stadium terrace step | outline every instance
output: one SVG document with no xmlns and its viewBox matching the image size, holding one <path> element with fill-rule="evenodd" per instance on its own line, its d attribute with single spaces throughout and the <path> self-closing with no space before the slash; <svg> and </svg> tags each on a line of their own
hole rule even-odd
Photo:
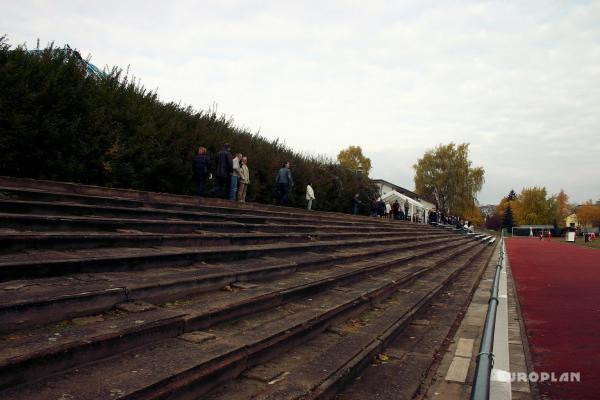
<svg viewBox="0 0 600 400">
<path fill-rule="evenodd" d="M 36 249 L 67 250 L 85 249 L 105 247 L 154 247 L 161 246 L 184 247 L 199 247 L 233 245 L 252 245 L 283 242 L 295 243 L 363 238 L 365 239 L 408 236 L 413 237 L 420 234 L 434 235 L 432 231 L 407 228 L 403 231 L 398 229 L 392 232 L 327 232 L 301 233 L 226 233 L 198 232 L 190 234 L 163 234 L 135 232 L 100 232 L 19 232 L 0 235 L 0 254 L 4 253 Z"/>
<path fill-rule="evenodd" d="M 391 237 L 371 239 L 324 241 L 309 243 L 293 243 L 240 246 L 219 246 L 195 249 L 175 247 L 171 248 L 164 247 L 158 248 L 110 248 L 64 252 L 31 252 L 24 254 L 8 254 L 0 255 L 0 281 L 47 277 L 78 273 L 92 273 L 97 272 L 141 270 L 169 266 L 186 266 L 195 263 L 239 260 L 276 255 L 292 255 L 296 253 L 320 251 L 332 251 L 360 246 L 391 244 L 408 238 L 401 238 Z M 418 240 L 424 240 L 429 238 L 421 236 Z"/>
<path fill-rule="evenodd" d="M 330 397 L 338 392 L 394 338 L 403 338 L 406 327 L 428 309 L 428 304 L 446 298 L 446 289 L 465 271 L 476 271 L 486 254 L 495 251 L 494 240 L 484 235 L 457 235 L 452 226 L 432 226 L 360 216 L 213 199 L 45 181 L 0 177 L 0 390 L 0 399 L 67 399 L 300 398 Z M 464 282 L 475 282 L 473 275 Z"/>
<path fill-rule="evenodd" d="M 202 396 L 203 399 L 217 400 L 232 399 L 331 399 L 360 374 L 369 364 L 386 359 L 385 348 L 401 335 L 409 341 L 415 337 L 408 337 L 403 332 L 425 313 L 431 304 L 444 295 L 448 286 L 457 277 L 469 270 L 475 269 L 476 275 L 480 274 L 491 250 L 487 249 L 487 254 L 483 254 L 480 248 L 446 263 L 445 268 L 440 268 L 429 271 L 418 280 L 414 280 L 386 298 L 373 304 L 369 308 L 347 320 L 336 322 L 325 331 L 288 351 L 258 365 L 253 365 L 238 378 L 227 383 Z M 405 371 L 398 372 L 401 378 L 403 374 L 410 371 L 410 364 Z M 474 266 L 472 262 L 481 260 L 485 263 Z M 377 387 L 371 387 L 371 393 L 377 392 Z M 362 378 L 356 385 L 362 387 Z"/>
<path fill-rule="evenodd" d="M 59 376 L 9 389 L 1 393 L 4 399 L 28 398 L 35 399 L 54 397 L 66 394 L 81 399 L 120 397 L 125 398 L 179 398 L 202 394 L 220 382 L 238 375 L 248 367 L 264 361 L 320 333 L 337 321 L 365 310 L 373 303 L 379 302 L 418 278 L 423 288 L 422 292 L 411 297 L 411 305 L 404 304 L 405 310 L 398 315 L 398 308 L 388 314 L 377 327 L 378 338 L 382 335 L 392 337 L 398 326 L 404 326 L 406 322 L 399 323 L 399 316 L 416 316 L 421 308 L 461 269 L 486 248 L 474 243 L 459 255 L 452 252 L 438 256 L 433 256 L 404 268 L 392 268 L 372 278 L 349 282 L 338 290 L 330 290 L 293 300 L 275 309 L 259 312 L 238 320 L 227 321 L 212 327 L 210 333 L 197 333 L 160 341 L 94 364 L 83 366 Z M 194 307 L 190 305 L 184 309 L 188 312 Z"/>
<path fill-rule="evenodd" d="M 128 273 L 118 272 L 108 272 L 100 274 L 84 274 L 33 280 L 10 281 L 0 285 L 0 332 L 11 331 L 33 325 L 105 311 L 122 302 L 135 299 L 156 302 L 163 302 L 193 294 L 221 288 L 236 282 L 271 279 L 303 270 L 319 268 L 331 268 L 332 266 L 365 260 L 375 260 L 379 257 L 400 252 L 399 258 L 411 256 L 409 251 L 419 250 L 423 257 L 440 249 L 451 249 L 464 243 L 467 239 L 448 242 L 444 237 L 438 239 L 404 242 L 400 241 L 394 245 L 358 247 L 340 253 L 330 254 L 307 253 L 296 256 L 293 261 L 283 258 L 261 258 L 247 261 L 242 264 L 236 262 L 215 264 L 200 264 L 186 268 L 159 268 L 142 272 L 136 271 Z"/>
<path fill-rule="evenodd" d="M 27 215 L 65 216 L 89 216 L 107 218 L 171 220 L 211 222 L 223 221 L 252 224 L 276 223 L 286 225 L 300 225 L 304 224 L 323 225 L 331 223 L 342 226 L 367 226 L 380 228 L 385 224 L 389 225 L 388 221 L 376 219 L 369 221 L 358 222 L 351 220 L 316 218 L 310 215 L 282 216 L 265 216 L 253 215 L 241 210 L 237 213 L 222 214 L 215 212 L 218 210 L 201 211 L 179 211 L 142 207 L 131 208 L 127 207 L 101 206 L 84 205 L 80 204 L 31 201 L 8 200 L 0 200 L 0 208 L 4 213 Z"/>
<path fill-rule="evenodd" d="M 161 205 L 168 208 L 171 204 L 176 207 L 205 206 L 212 208 L 222 208 L 238 212 L 242 210 L 254 210 L 260 213 L 277 213 L 287 215 L 309 215 L 314 216 L 315 212 L 302 209 L 252 203 L 239 203 L 226 200 L 210 198 L 200 198 L 192 196 L 177 195 L 162 193 L 140 191 L 129 189 L 120 189 L 53 181 L 38 180 L 23 178 L 4 177 L 0 176 L 0 192 L 8 192 L 8 196 L 17 192 L 29 192 L 33 194 L 28 199 L 43 199 L 42 195 L 73 196 L 68 198 L 79 202 L 86 198 L 104 199 L 105 204 L 110 204 L 110 199 L 116 199 L 125 205 L 124 200 L 139 202 L 135 204 Z M 319 218 L 329 218 L 373 222 L 372 218 L 360 216 L 345 215 L 340 213 L 318 211 Z M 17 198 L 23 195 L 16 193 Z M 54 200 L 61 197 L 54 197 Z M 36 196 L 36 191 L 40 196 Z"/>
<path fill-rule="evenodd" d="M 250 203 L 241 204 L 233 202 L 227 202 L 223 205 L 223 200 L 191 198 L 183 196 L 186 200 L 195 200 L 189 203 L 181 203 L 173 202 L 165 203 L 149 202 L 109 197 L 89 196 L 85 195 L 58 193 L 37 190 L 0 187 L 0 192 L 5 194 L 4 200 L 27 202 L 36 202 L 66 205 L 97 206 L 109 207 L 126 208 L 135 208 L 155 210 L 159 213 L 171 211 L 197 212 L 222 214 L 249 215 L 264 217 L 285 217 L 287 221 L 291 218 L 302 219 L 314 219 L 316 212 L 290 208 L 278 207 L 277 211 L 258 208 Z M 329 213 L 319 212 L 319 220 L 323 221 L 367 224 L 388 225 L 393 223 L 385 219 L 377 220 L 361 216 L 343 215 L 336 213 Z M 216 200 L 217 204 L 210 204 Z"/>
<path fill-rule="evenodd" d="M 83 359 L 88 361 L 109 356 L 115 351 L 115 347 L 125 348 L 121 341 L 130 342 L 131 348 L 154 340 L 176 336 L 183 332 L 209 328 L 218 323 L 252 313 L 277 307 L 299 296 L 317 293 L 337 285 L 343 285 L 368 275 L 372 277 L 393 268 L 411 270 L 409 263 L 419 262 L 421 267 L 435 259 L 421 260 L 443 252 L 459 255 L 477 245 L 470 243 L 455 246 L 444 245 L 424 251 L 409 253 L 401 257 L 395 254 L 329 269 L 299 273 L 273 283 L 257 282 L 251 285 L 242 285 L 243 290 L 210 292 L 181 302 L 171 302 L 177 310 L 161 312 L 157 310 L 132 315 L 108 314 L 107 319 L 103 316 L 92 318 L 92 322 L 99 318 L 98 324 L 83 326 L 68 324 L 57 332 L 55 326 L 46 327 L 43 334 L 35 336 L 18 332 L 7 337 L 13 339 L 2 341 L 11 348 L 0 345 L 0 353 L 6 357 L 0 361 L 0 387 L 6 386 L 65 369 L 78 363 Z M 151 338 L 139 338 L 148 328 L 151 332 Z M 83 346 L 84 355 L 75 357 L 73 353 Z M 99 343 L 92 346 L 93 342 L 109 342 L 110 346 Z M 181 328 L 182 320 L 185 326 Z"/>
<path fill-rule="evenodd" d="M 458 277 L 447 285 L 444 289 L 424 311 L 417 321 L 408 326 L 406 330 L 381 351 L 381 356 L 375 357 L 375 362 L 360 372 L 360 379 L 352 382 L 340 392 L 338 397 L 349 400 L 360 400 L 371 397 L 383 400 L 391 400 L 420 398 L 425 392 L 432 379 L 436 376 L 438 364 L 453 338 L 458 328 L 490 260 L 493 250 L 488 249 L 466 270 L 460 273 Z"/>
<path fill-rule="evenodd" d="M 39 332 L 28 332 L 22 336 L 10 335 L 0 342 L 0 388 L 2 388 L 36 380 L 43 376 L 79 365 L 104 357 L 163 339 L 183 334 L 184 322 L 182 313 L 161 309 L 154 309 L 145 312 L 111 316 L 107 315 L 79 319 L 66 325 L 58 325 Z"/>
<path fill-rule="evenodd" d="M 255 224 L 226 221 L 219 222 L 211 221 L 194 221 L 155 219 L 104 218 L 89 216 L 85 217 L 77 216 L 56 216 L 0 213 L 0 223 L 3 228 L 24 231 L 97 231 L 95 232 L 126 230 L 161 233 L 189 233 L 197 231 L 224 232 L 236 233 L 243 232 L 312 232 L 316 231 L 329 232 L 357 232 L 357 226 L 347 225 L 321 225 L 312 223 L 306 224 L 285 225 L 271 223 Z M 382 231 L 405 231 L 408 224 L 399 222 L 390 227 L 386 225 L 376 226 L 371 225 L 359 226 L 361 231 L 365 232 Z M 429 229 L 433 232 L 439 232 L 439 230 Z M 428 229 L 421 224 L 421 229 Z"/>
</svg>

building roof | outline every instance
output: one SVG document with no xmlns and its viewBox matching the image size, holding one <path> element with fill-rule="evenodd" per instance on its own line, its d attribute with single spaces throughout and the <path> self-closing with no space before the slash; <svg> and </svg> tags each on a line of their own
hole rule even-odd
<svg viewBox="0 0 600 400">
<path fill-rule="evenodd" d="M 382 179 L 373 179 L 372 182 L 378 184 L 384 184 L 391 187 L 394 190 L 399 193 L 407 196 L 414 199 L 419 199 L 420 201 L 420 196 L 416 193 L 407 189 Z"/>
</svg>

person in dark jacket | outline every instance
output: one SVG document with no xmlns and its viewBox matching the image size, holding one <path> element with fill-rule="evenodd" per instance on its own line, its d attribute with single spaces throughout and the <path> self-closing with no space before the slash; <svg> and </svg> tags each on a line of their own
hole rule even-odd
<svg viewBox="0 0 600 400">
<path fill-rule="evenodd" d="M 376 200 L 375 198 L 371 203 L 370 208 L 370 216 L 372 217 L 376 217 L 378 213 L 378 207 L 379 207 L 377 198 Z"/>
<path fill-rule="evenodd" d="M 386 213 L 386 203 L 380 198 L 378 199 L 377 208 L 377 214 L 381 219 Z"/>
<path fill-rule="evenodd" d="M 224 148 L 216 155 L 216 171 L 215 169 L 216 184 L 210 194 L 215 194 L 220 197 L 228 198 L 230 186 L 230 178 L 233 171 L 233 159 L 230 151 L 231 149 L 229 143 L 225 143 Z"/>
<path fill-rule="evenodd" d="M 288 161 L 283 164 L 282 168 L 279 169 L 276 180 L 279 198 L 279 203 L 282 205 L 286 204 L 288 200 L 288 195 L 290 187 L 293 187 L 293 181 L 292 174 L 290 168 L 290 162 Z"/>
<path fill-rule="evenodd" d="M 207 151 L 205 147 L 199 147 L 197 155 L 193 159 L 192 163 L 192 167 L 194 178 L 197 184 L 198 192 L 198 196 L 203 196 L 205 190 L 206 180 L 209 179 L 212 173 L 212 167 L 210 158 L 206 155 L 206 151 Z"/>
<path fill-rule="evenodd" d="M 359 193 L 355 194 L 355 195 L 352 200 L 352 209 L 353 215 L 358 215 L 359 211 L 359 208 L 364 204 L 360 201 L 359 197 Z"/>
<path fill-rule="evenodd" d="M 392 218 L 396 220 L 397 219 L 399 219 L 399 215 L 400 205 L 398 201 L 399 200 L 395 200 L 392 206 Z"/>
</svg>

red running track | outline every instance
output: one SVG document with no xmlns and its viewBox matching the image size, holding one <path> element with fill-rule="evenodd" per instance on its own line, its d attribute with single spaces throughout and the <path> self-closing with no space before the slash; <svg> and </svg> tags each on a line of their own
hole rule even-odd
<svg viewBox="0 0 600 400">
<path fill-rule="evenodd" d="M 511 238 L 506 241 L 508 258 L 516 285 L 526 329 L 534 370 L 539 373 L 544 372 L 555 373 L 557 380 L 563 372 L 580 372 L 580 382 L 550 382 L 538 383 L 541 399 L 573 399 L 582 400 L 600 399 L 600 250 L 586 248 L 562 242 L 525 238 Z"/>
</svg>

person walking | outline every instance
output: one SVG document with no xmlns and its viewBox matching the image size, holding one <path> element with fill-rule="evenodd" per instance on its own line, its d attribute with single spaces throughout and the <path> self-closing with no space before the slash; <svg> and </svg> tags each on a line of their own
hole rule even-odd
<svg viewBox="0 0 600 400">
<path fill-rule="evenodd" d="M 245 202 L 247 190 L 247 187 L 250 182 L 249 175 L 249 170 L 247 164 L 247 157 L 245 156 L 241 158 L 240 176 L 239 180 L 238 201 L 241 202 Z"/>
<path fill-rule="evenodd" d="M 376 214 L 380 219 L 385 213 L 385 204 L 381 199 L 381 197 L 379 197 L 376 204 L 377 210 Z"/>
<path fill-rule="evenodd" d="M 396 220 L 399 218 L 399 212 L 400 206 L 398 200 L 395 200 L 392 206 L 392 211 L 393 219 Z"/>
<path fill-rule="evenodd" d="M 364 204 L 360 201 L 359 197 L 359 193 L 355 194 L 355 195 L 352 200 L 352 209 L 353 215 L 358 215 L 359 211 L 359 208 Z"/>
<path fill-rule="evenodd" d="M 289 161 L 286 161 L 283 165 L 279 170 L 277 176 L 276 181 L 278 192 L 279 200 L 279 204 L 282 205 L 287 204 L 288 200 L 288 195 L 290 187 L 293 187 L 293 180 Z"/>
<path fill-rule="evenodd" d="M 198 196 L 204 196 L 205 187 L 207 179 L 210 179 L 212 172 L 212 167 L 210 159 L 206 153 L 207 151 L 205 147 L 199 147 L 197 155 L 193 157 L 192 165 L 192 169 L 195 181 L 197 186 L 198 192 Z"/>
<path fill-rule="evenodd" d="M 242 158 L 242 154 L 238 152 L 232 160 L 232 169 L 231 174 L 230 185 L 229 200 L 235 201 L 237 196 L 238 186 L 240 175 L 240 162 Z"/>
<path fill-rule="evenodd" d="M 409 218 L 409 212 L 408 214 L 409 208 L 409 204 L 407 200 L 405 198 L 404 205 L 404 209 L 405 219 L 408 220 Z"/>
<path fill-rule="evenodd" d="M 231 173 L 233 172 L 232 157 L 230 150 L 231 148 L 229 143 L 225 143 L 223 149 L 216 155 L 216 168 L 215 175 L 217 180 L 215 187 L 211 190 L 211 194 L 216 195 L 219 197 L 227 197 L 227 190 L 230 186 L 230 181 Z"/>
<path fill-rule="evenodd" d="M 309 183 L 306 188 L 306 192 L 307 208 L 308 210 L 312 210 L 312 204 L 315 199 L 315 196 L 314 191 L 311 185 L 311 183 Z"/>
</svg>

